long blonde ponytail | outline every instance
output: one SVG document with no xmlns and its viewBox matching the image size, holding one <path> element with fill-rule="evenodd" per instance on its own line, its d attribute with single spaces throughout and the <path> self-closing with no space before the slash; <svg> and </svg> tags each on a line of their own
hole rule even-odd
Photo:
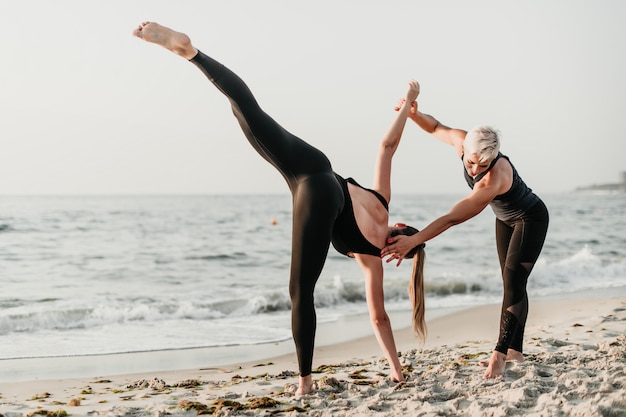
<svg viewBox="0 0 626 417">
<path fill-rule="evenodd" d="M 405 257 L 405 260 L 413 256 L 413 265 L 412 276 L 408 286 L 408 292 L 412 307 L 412 321 L 414 333 L 423 344 L 427 335 L 427 328 L 425 320 L 425 302 L 424 279 L 425 251 L 425 243 L 422 243 L 410 250 Z M 420 231 L 415 228 L 402 223 L 395 223 L 390 232 L 391 237 L 401 235 L 412 236 Z"/>
<path fill-rule="evenodd" d="M 414 333 L 422 343 L 424 343 L 427 335 L 427 326 L 425 320 L 425 304 L 424 281 L 424 276 L 423 274 L 425 262 L 425 252 L 424 245 L 420 245 L 417 249 L 413 257 L 413 263 L 412 276 L 408 288 L 409 297 L 412 305 L 412 320 Z"/>
</svg>

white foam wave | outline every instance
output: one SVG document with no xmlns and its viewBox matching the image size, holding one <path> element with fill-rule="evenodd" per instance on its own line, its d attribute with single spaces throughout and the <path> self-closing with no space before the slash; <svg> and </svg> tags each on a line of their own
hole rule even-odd
<svg viewBox="0 0 626 417">
<path fill-rule="evenodd" d="M 583 290 L 601 289 L 622 286 L 626 285 L 626 259 L 616 259 L 606 260 L 595 254 L 589 246 L 585 245 L 582 249 L 570 256 L 561 260 L 551 261 L 545 258 L 540 260 L 535 267 L 528 285 L 530 292 L 539 295 L 551 295 L 561 293 L 577 292 Z"/>
</svg>

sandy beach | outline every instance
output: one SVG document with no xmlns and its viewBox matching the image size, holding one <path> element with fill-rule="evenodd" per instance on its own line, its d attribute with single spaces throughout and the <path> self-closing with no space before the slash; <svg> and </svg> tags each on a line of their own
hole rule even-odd
<svg viewBox="0 0 626 417">
<path fill-rule="evenodd" d="M 0 383 L 0 416 L 9 417 L 41 415 L 60 416 L 189 416 L 203 414 L 225 416 L 240 415 L 331 416 L 522 416 L 626 416 L 626 294 L 619 292 L 601 297 L 532 301 L 526 332 L 525 363 L 508 363 L 504 377 L 493 380 L 482 379 L 484 369 L 477 364 L 490 356 L 497 333 L 499 305 L 491 305 L 469 309 L 429 320 L 429 336 L 425 346 L 418 346 L 409 328 L 394 333 L 408 380 L 398 384 L 387 381 L 388 367 L 373 336 L 317 348 L 314 363 L 315 393 L 300 397 L 294 396 L 297 380 L 295 355 L 291 352 L 267 360 L 212 367 L 70 378 L 56 378 Z"/>
</svg>

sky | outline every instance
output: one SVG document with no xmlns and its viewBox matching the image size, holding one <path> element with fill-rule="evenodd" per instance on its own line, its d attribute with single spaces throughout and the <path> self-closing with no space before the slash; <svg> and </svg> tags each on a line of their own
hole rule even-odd
<svg viewBox="0 0 626 417">
<path fill-rule="evenodd" d="M 420 82 L 419 108 L 449 126 L 467 130 L 478 124 L 489 124 L 502 131 L 502 152 L 509 156 L 527 184 L 538 193 L 570 192 L 579 186 L 618 182 L 625 168 L 626 136 L 622 131 L 626 101 L 626 3 L 622 0 L 533 0 L 518 2 L 495 0 L 389 1 L 357 0 L 321 0 L 305 2 L 293 0 L 172 1 L 158 0 L 19 0 L 0 0 L 0 195 L 29 194 L 205 194 L 289 193 L 283 178 L 249 146 L 230 111 L 229 103 L 193 65 L 161 48 L 132 37 L 131 32 L 143 20 L 155 21 L 188 34 L 197 48 L 228 66 L 245 80 L 264 109 L 283 126 L 326 153 L 336 172 L 371 187 L 378 143 L 395 116 L 393 107 L 404 94 L 411 78 Z M 455 151 L 409 122 L 393 164 L 392 193 L 469 193 Z"/>
</svg>

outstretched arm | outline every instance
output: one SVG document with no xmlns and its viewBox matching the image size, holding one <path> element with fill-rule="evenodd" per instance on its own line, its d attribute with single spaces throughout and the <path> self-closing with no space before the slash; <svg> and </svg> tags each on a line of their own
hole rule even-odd
<svg viewBox="0 0 626 417">
<path fill-rule="evenodd" d="M 410 250 L 416 246 L 425 242 L 437 236 L 453 226 L 464 222 L 480 213 L 498 193 L 498 186 L 479 186 L 475 187 L 471 194 L 454 205 L 448 213 L 438 218 L 433 221 L 421 231 L 411 236 L 405 236 L 401 235 L 389 238 L 387 246 L 381 250 L 381 257 L 389 257 L 386 261 L 388 263 L 396 259 L 398 266 Z"/>
<path fill-rule="evenodd" d="M 360 265 L 364 274 L 365 282 L 366 296 L 370 319 L 378 342 L 383 352 L 389 363 L 391 370 L 390 379 L 397 382 L 404 380 L 401 365 L 398 356 L 392 329 L 389 317 L 384 307 L 383 273 L 383 269 L 381 260 L 375 256 L 367 255 L 355 254 L 355 258 Z"/>
<path fill-rule="evenodd" d="M 419 84 L 414 79 L 408 82 L 409 87 L 404 98 L 404 104 L 398 109 L 398 113 L 396 117 L 381 140 L 380 146 L 375 168 L 373 188 L 378 192 L 389 202 L 391 197 L 391 165 L 393 156 L 400 142 L 402 135 L 411 106 L 411 105 L 417 97 L 419 93 Z"/>
<path fill-rule="evenodd" d="M 459 129 L 451 128 L 443 124 L 434 117 L 428 114 L 422 113 L 419 109 L 418 103 L 416 103 L 410 110 L 408 117 L 412 120 L 425 131 L 431 134 L 439 140 L 454 147 L 459 157 L 461 157 L 463 153 L 463 142 L 467 133 L 467 131 Z M 399 110 L 403 104 L 403 100 L 396 106 L 396 110 Z"/>
</svg>

